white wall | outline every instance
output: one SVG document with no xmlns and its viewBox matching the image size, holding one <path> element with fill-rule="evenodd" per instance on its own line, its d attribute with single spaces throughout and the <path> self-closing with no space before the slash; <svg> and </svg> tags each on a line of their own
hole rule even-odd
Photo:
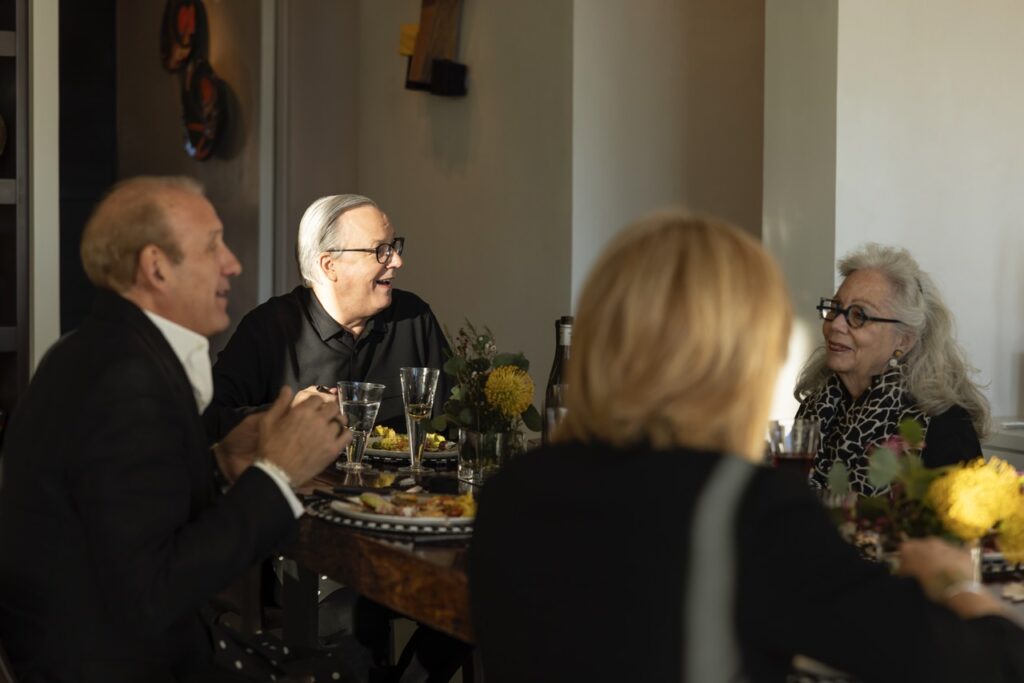
<svg viewBox="0 0 1024 683">
<path fill-rule="evenodd" d="M 222 0 L 206 3 L 209 31 L 209 62 L 226 85 L 227 122 L 213 155 L 207 161 L 196 161 L 185 153 L 179 75 L 167 72 L 161 64 L 158 37 L 166 3 L 156 0 L 119 0 L 117 4 L 117 113 L 118 177 L 123 178 L 146 174 L 186 174 L 201 180 L 225 227 L 225 238 L 243 265 L 242 274 L 233 280 L 229 312 L 233 325 L 260 301 L 260 269 L 270 265 L 261 262 L 261 138 L 261 87 L 262 5 L 251 0 Z M 214 357 L 228 339 L 234 327 L 210 339 Z"/>
<path fill-rule="evenodd" d="M 574 301 L 591 266 L 609 239 L 630 221 L 661 207 L 679 205 L 718 214 L 759 235 L 761 214 L 762 87 L 764 31 L 764 0 L 725 0 L 711 4 L 700 0 L 580 0 L 574 3 L 573 37 L 572 200 L 572 288 Z"/>
<path fill-rule="evenodd" d="M 954 0 L 859 0 L 840 3 L 836 143 L 836 253 L 840 255 L 868 240 L 905 246 L 934 277 L 958 321 L 959 338 L 984 382 L 991 383 L 988 391 L 995 415 L 1024 414 L 1022 375 L 1024 369 L 1024 147 L 1024 90 L 1020 86 L 1024 57 L 1024 5 L 1016 0 L 989 0 L 981 5 Z"/>
<path fill-rule="evenodd" d="M 763 242 L 784 270 L 794 307 L 795 319 L 788 361 L 780 375 L 772 411 L 773 419 L 788 419 L 794 414 L 797 404 L 792 395 L 799 370 L 815 346 L 820 343 L 820 324 L 814 308 L 820 297 L 832 294 L 834 266 L 834 238 L 835 216 L 837 0 L 771 0 L 766 7 L 764 126 L 764 205 Z"/>
<path fill-rule="evenodd" d="M 468 95 L 463 98 L 443 98 L 405 89 L 406 58 L 398 55 L 399 25 L 419 22 L 419 0 L 387 2 L 364 0 L 359 3 L 358 49 L 355 93 L 357 154 L 356 190 L 375 199 L 389 215 L 399 234 L 407 237 L 405 266 L 395 280 L 398 287 L 416 292 L 430 303 L 440 320 L 454 329 L 466 318 L 492 328 L 502 349 L 526 352 L 535 382 L 542 388 L 554 353 L 554 319 L 569 312 L 572 8 L 570 0 L 530 0 L 464 3 L 458 59 L 469 66 Z"/>
<path fill-rule="evenodd" d="M 299 221 L 306 208 L 316 199 L 326 195 L 358 192 L 357 171 L 355 79 L 359 62 L 358 5 L 357 0 L 305 0 L 294 2 L 276 0 L 278 4 L 278 76 L 276 83 L 277 143 L 275 149 L 277 171 L 274 294 L 282 294 L 300 284 L 294 253 Z"/>
</svg>

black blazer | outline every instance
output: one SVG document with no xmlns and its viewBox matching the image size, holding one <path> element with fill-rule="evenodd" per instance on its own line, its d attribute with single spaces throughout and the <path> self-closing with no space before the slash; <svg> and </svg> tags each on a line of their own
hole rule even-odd
<svg viewBox="0 0 1024 683">
<path fill-rule="evenodd" d="M 137 306 L 119 296 L 104 291 L 83 327 L 60 340 L 46 355 L 8 426 L 0 467 L 0 638 L 22 680 L 158 680 L 206 666 L 212 648 L 198 612 L 204 603 L 293 532 L 296 524 L 288 504 L 270 477 L 255 467 L 246 471 L 226 494 L 220 495 L 213 484 L 214 464 L 188 379 L 165 338 Z"/>
</svg>

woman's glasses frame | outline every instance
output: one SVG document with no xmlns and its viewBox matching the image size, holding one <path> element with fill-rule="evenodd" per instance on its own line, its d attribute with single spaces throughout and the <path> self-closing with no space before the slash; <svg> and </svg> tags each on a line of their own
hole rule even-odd
<svg viewBox="0 0 1024 683">
<path fill-rule="evenodd" d="M 823 320 L 832 321 L 842 314 L 851 329 L 861 328 L 868 322 L 878 322 L 903 324 L 901 320 L 876 317 L 867 314 L 862 306 L 854 304 L 844 308 L 835 299 L 821 298 L 816 308 Z"/>
</svg>

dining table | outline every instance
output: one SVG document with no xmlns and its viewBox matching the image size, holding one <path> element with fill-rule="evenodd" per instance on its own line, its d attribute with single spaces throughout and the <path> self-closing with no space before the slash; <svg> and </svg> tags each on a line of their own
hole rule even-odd
<svg viewBox="0 0 1024 683">
<path fill-rule="evenodd" d="M 469 590 L 466 563 L 471 527 L 452 527 L 446 534 L 407 532 L 357 523 L 346 526 L 341 518 L 329 519 L 324 515 L 306 514 L 300 519 L 297 538 L 282 553 L 284 571 L 283 590 L 283 627 L 285 639 L 298 644 L 315 645 L 317 641 L 317 612 L 319 579 L 328 578 L 349 587 L 359 594 L 408 618 L 470 644 L 474 642 L 469 603 Z M 342 472 L 331 466 L 302 490 L 310 509 L 324 509 L 323 503 L 336 498 L 344 499 L 365 490 L 387 492 L 412 489 L 429 493 L 452 494 L 476 493 L 478 487 L 458 480 L 454 470 L 437 466 L 422 474 L 403 474 L 383 465 L 366 474 Z"/>
<path fill-rule="evenodd" d="M 371 525 L 341 524 L 316 514 L 306 514 L 300 519 L 297 538 L 283 552 L 283 635 L 288 642 L 315 646 L 318 638 L 318 592 L 321 579 L 332 579 L 403 616 L 472 645 L 475 641 L 471 616 L 467 562 L 472 527 L 460 527 L 447 534 L 425 534 L 376 529 Z M 425 474 L 415 475 L 396 472 L 397 462 L 389 462 L 366 474 L 345 473 L 332 467 L 322 473 L 301 491 L 312 509 L 323 509 L 324 501 L 349 498 L 361 491 L 421 490 L 430 493 L 478 495 L 479 487 L 459 480 L 453 468 L 435 467 Z M 998 595 L 1007 582 L 1021 586 L 1013 602 L 1005 595 L 1015 617 L 1024 624 L 1024 572 L 1019 567 L 996 563 L 987 567 L 986 585 Z M 849 683 L 852 679 L 799 658 L 787 681 L 791 683 Z M 479 670 L 478 654 L 474 656 L 466 671 Z"/>
</svg>

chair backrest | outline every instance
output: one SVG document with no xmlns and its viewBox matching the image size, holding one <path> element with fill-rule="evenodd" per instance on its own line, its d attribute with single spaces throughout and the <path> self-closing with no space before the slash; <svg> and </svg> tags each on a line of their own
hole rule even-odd
<svg viewBox="0 0 1024 683">
<path fill-rule="evenodd" d="M 13 669 L 3 647 L 2 643 L 0 643 L 0 683 L 17 683 L 13 673 Z"/>
</svg>

